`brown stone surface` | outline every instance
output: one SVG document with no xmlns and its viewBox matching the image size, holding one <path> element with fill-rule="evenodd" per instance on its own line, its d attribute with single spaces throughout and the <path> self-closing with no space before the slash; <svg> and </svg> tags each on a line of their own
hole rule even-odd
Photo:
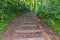
<svg viewBox="0 0 60 40">
<path fill-rule="evenodd" d="M 18 38 L 23 38 L 21 39 L 26 38 L 34 38 L 41 37 L 40 40 L 42 40 L 42 38 L 44 38 L 41 34 L 40 26 L 39 26 L 37 22 L 34 18 L 34 16 L 33 18 L 34 13 L 29 13 L 22 15 L 22 16 L 15 19 L 13 23 L 10 24 L 8 29 L 6 33 L 3 37 L 3 40 L 19 40 L 17 39 L 22 40 Z M 18 30 L 21 32 L 16 32 Z M 22 32 L 22 30 L 23 30 L 23 31 Z M 38 31 L 37 32 L 37 30 L 38 30 Z M 26 32 L 26 33 L 25 34 L 25 32 Z"/>
</svg>

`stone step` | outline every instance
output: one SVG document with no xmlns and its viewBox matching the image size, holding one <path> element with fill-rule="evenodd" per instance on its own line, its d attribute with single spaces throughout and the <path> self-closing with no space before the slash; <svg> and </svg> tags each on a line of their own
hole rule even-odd
<svg viewBox="0 0 60 40">
<path fill-rule="evenodd" d="M 26 17 L 32 17 L 34 15 L 30 15 L 29 14 L 25 15 L 22 16 Z"/>
<path fill-rule="evenodd" d="M 37 25 L 37 22 L 29 21 L 21 21 L 20 24 L 32 25 Z"/>
<path fill-rule="evenodd" d="M 26 21 L 21 21 L 21 22 L 32 23 L 36 23 L 36 21 L 30 21 L 24 20 Z"/>
<path fill-rule="evenodd" d="M 23 19 L 34 20 L 33 18 L 32 18 L 25 18 Z"/>
<path fill-rule="evenodd" d="M 19 33 L 30 33 L 41 32 L 40 30 L 17 30 L 14 32 Z"/>
<path fill-rule="evenodd" d="M 21 18 L 20 20 L 36 20 L 32 18 L 23 18 L 25 19 Z"/>
<path fill-rule="evenodd" d="M 33 20 L 33 17 L 26 17 L 28 16 L 22 18 L 32 18 Z"/>
<path fill-rule="evenodd" d="M 34 21 L 21 21 L 21 23 L 37 23 Z"/>
<path fill-rule="evenodd" d="M 26 22 L 28 23 L 24 22 L 22 22 L 19 24 L 26 25 L 37 25 L 37 23 L 36 23 L 30 22 L 32 23 Z"/>
<path fill-rule="evenodd" d="M 27 24 L 29 25 L 25 24 L 24 25 L 22 24 L 21 23 L 20 27 L 27 27 L 25 26 L 30 27 L 37 27 L 39 25 L 37 25 L 29 24 L 31 25 Z"/>
<path fill-rule="evenodd" d="M 25 20 L 18 21 L 20 20 L 16 21 L 16 22 L 25 23 L 36 23 L 38 22 L 31 20 L 33 21 Z"/>
<path fill-rule="evenodd" d="M 18 38 L 33 38 L 38 37 L 42 37 L 41 33 L 43 32 L 41 32 L 31 33 L 17 33 L 15 32 L 13 37 Z"/>
<path fill-rule="evenodd" d="M 24 30 L 36 30 L 41 28 L 39 27 L 18 27 L 15 29 Z"/>
<path fill-rule="evenodd" d="M 21 26 L 20 24 L 20 27 L 18 26 L 17 28 L 28 28 L 40 29 L 40 26 Z"/>
<path fill-rule="evenodd" d="M 29 24 L 36 24 L 38 22 L 32 21 L 15 21 L 17 22 L 21 23 L 19 24 L 23 23 L 26 24 L 24 23 Z"/>
<path fill-rule="evenodd" d="M 35 38 L 18 38 L 13 40 L 45 40 L 45 38 L 41 37 L 37 37 Z"/>
<path fill-rule="evenodd" d="M 33 21 L 33 22 L 37 20 L 33 19 L 20 19 L 20 21 Z"/>
<path fill-rule="evenodd" d="M 29 17 L 30 16 L 34 16 L 31 14 L 25 14 L 27 15 L 23 15 Z"/>
</svg>

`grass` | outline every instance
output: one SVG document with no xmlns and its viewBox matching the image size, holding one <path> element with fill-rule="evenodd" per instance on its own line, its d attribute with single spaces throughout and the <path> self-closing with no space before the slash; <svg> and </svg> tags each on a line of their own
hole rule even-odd
<svg viewBox="0 0 60 40">
<path fill-rule="evenodd" d="M 0 37 L 7 29 L 7 27 L 8 23 L 0 23 Z"/>
<path fill-rule="evenodd" d="M 2 40 L 2 38 L 0 38 L 0 40 Z"/>
<path fill-rule="evenodd" d="M 1 36 L 5 33 L 8 28 L 8 26 L 13 19 L 15 18 L 15 14 L 9 14 L 11 15 L 6 15 L 5 19 L 2 23 L 0 20 L 0 36 Z M 6 19 L 6 17 L 7 17 L 7 18 Z"/>
<path fill-rule="evenodd" d="M 8 27 L 8 23 L 1 23 L 0 21 L 0 40 L 2 40 L 1 36 L 5 33 Z"/>
<path fill-rule="evenodd" d="M 56 22 L 55 21 L 55 25 L 52 26 L 52 30 L 59 36 L 60 36 L 60 23 Z"/>
<path fill-rule="evenodd" d="M 60 36 L 60 20 L 59 22 L 57 21 L 53 21 L 52 19 L 53 23 L 50 21 L 52 20 L 44 19 L 44 21 L 49 27 L 50 28 L 51 28 L 53 32 L 55 32 L 56 35 Z"/>
</svg>

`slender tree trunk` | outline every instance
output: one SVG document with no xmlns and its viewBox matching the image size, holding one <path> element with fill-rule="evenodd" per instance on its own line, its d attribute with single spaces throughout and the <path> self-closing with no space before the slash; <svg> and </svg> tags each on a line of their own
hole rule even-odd
<svg viewBox="0 0 60 40">
<path fill-rule="evenodd" d="M 37 11 L 37 0 L 34 0 L 34 9 L 36 13 Z"/>
</svg>

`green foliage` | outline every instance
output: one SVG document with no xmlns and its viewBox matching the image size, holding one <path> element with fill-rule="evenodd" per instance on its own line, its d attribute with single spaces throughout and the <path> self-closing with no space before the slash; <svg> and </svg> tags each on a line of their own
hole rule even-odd
<svg viewBox="0 0 60 40">
<path fill-rule="evenodd" d="M 28 0 L 23 1 L 25 0 L 0 0 L 0 35 L 1 35 L 6 31 L 8 27 L 7 28 L 8 25 L 11 21 L 13 19 L 18 15 L 20 16 L 20 14 L 23 14 L 19 12 L 30 12 L 31 11 L 31 7 L 34 7 L 31 5 L 35 5 L 33 3 L 34 0 L 33 1 L 31 0 L 28 1 Z M 27 4 L 27 2 L 28 2 L 28 3 Z"/>
<path fill-rule="evenodd" d="M 7 23 L 1 23 L 0 21 L 0 37 L 7 29 Z M 3 26 L 2 27 L 2 25 L 3 25 Z"/>
<path fill-rule="evenodd" d="M 39 7 L 38 7 L 37 15 L 38 17 L 42 18 L 47 25 L 50 26 L 50 28 L 52 28 L 53 31 L 60 36 L 60 0 L 52 0 L 51 1 L 49 0 L 49 3 L 47 2 L 48 0 L 46 0 L 46 2 L 44 3 L 44 1 L 42 1 L 41 5 L 39 5 Z M 47 5 L 46 7 L 45 5 Z M 45 3 L 48 3 L 48 4 Z M 43 3 L 44 3 L 44 4 Z"/>
</svg>

